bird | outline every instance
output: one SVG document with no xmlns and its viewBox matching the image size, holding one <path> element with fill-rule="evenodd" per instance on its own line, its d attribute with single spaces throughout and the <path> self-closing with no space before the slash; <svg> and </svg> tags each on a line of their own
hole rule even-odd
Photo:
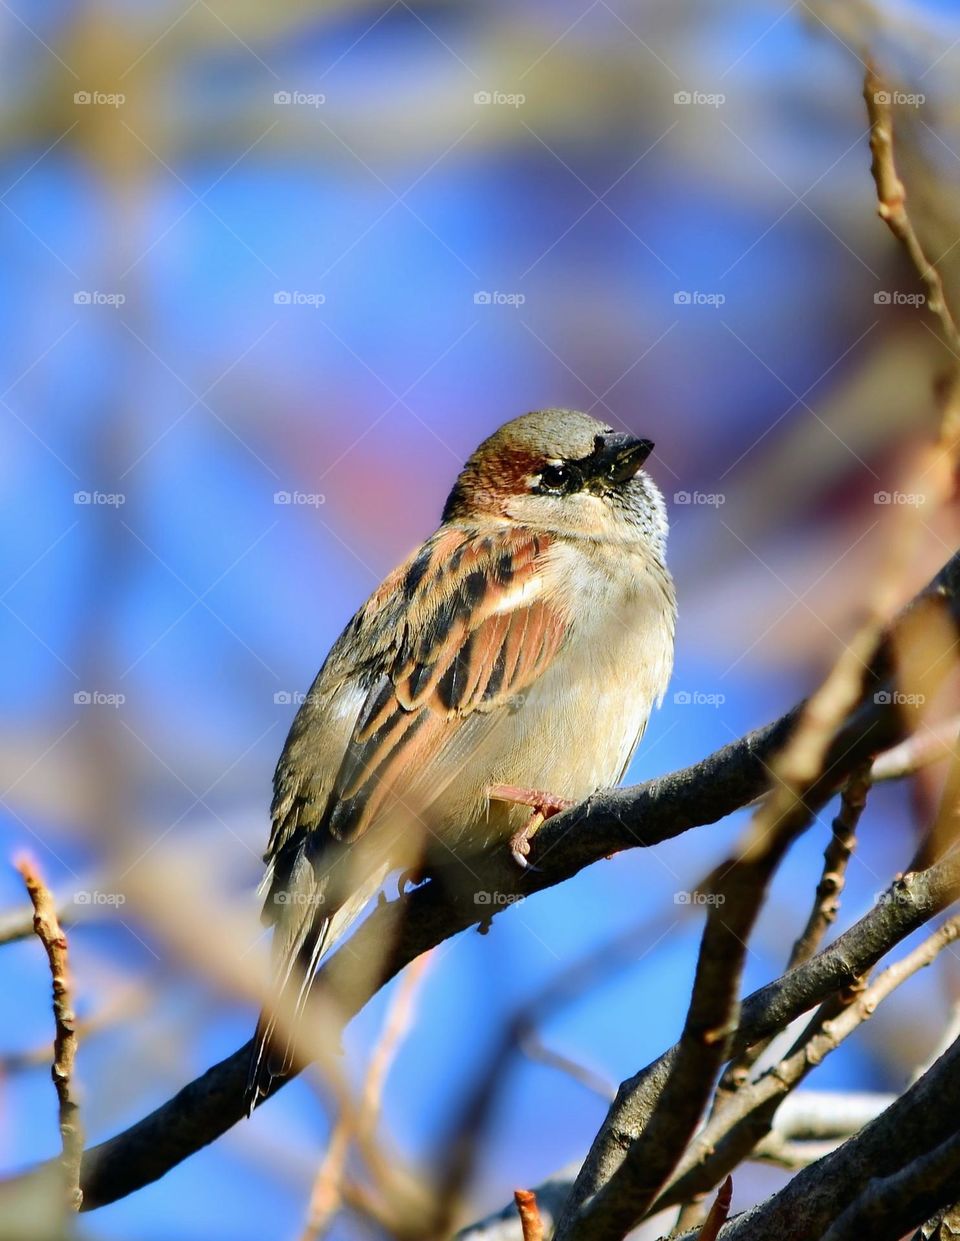
<svg viewBox="0 0 960 1241">
<path fill-rule="evenodd" d="M 247 1115 L 291 1071 L 297 1031 L 320 960 L 343 938 L 393 871 L 425 873 L 498 847 L 508 848 L 519 866 L 527 866 L 531 838 L 545 818 L 621 779 L 672 674 L 676 594 L 666 563 L 667 517 L 663 495 L 643 467 L 655 445 L 578 411 L 551 408 L 514 417 L 485 439 L 467 461 L 447 498 L 440 525 L 379 587 L 345 626 L 299 708 L 277 765 L 264 879 L 263 920 L 272 927 L 272 989 L 254 1036 L 245 1095 Z"/>
</svg>

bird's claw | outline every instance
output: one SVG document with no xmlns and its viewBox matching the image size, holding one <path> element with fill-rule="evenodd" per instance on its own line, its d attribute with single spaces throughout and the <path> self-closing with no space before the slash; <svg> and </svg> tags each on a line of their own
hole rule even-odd
<svg viewBox="0 0 960 1241">
<path fill-rule="evenodd" d="M 539 870 L 527 859 L 530 852 L 530 839 L 545 820 L 575 804 L 571 801 L 542 790 L 505 785 L 492 785 L 488 791 L 490 799 L 528 806 L 532 812 L 526 825 L 511 838 L 509 844 L 511 855 L 518 866 L 525 870 Z"/>
</svg>

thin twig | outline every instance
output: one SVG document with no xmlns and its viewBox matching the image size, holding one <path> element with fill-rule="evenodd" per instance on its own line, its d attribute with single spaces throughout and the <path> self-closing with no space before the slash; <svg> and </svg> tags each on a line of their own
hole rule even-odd
<svg viewBox="0 0 960 1241">
<path fill-rule="evenodd" d="M 67 941 L 58 921 L 53 895 L 44 883 L 34 863 L 27 856 L 20 856 L 14 864 L 22 877 L 34 909 L 33 928 L 47 955 L 52 979 L 53 1007 L 55 1035 L 51 1073 L 57 1093 L 62 1150 L 62 1163 L 66 1204 L 71 1211 L 78 1211 L 84 1199 L 80 1185 L 80 1169 L 83 1152 L 83 1132 L 73 1076 L 77 1046 L 76 1021 L 72 1006 Z"/>
<path fill-rule="evenodd" d="M 955 1043 L 931 1069 L 875 1120 L 822 1160 L 798 1172 L 781 1190 L 766 1201 L 731 1219 L 721 1230 L 719 1241 L 802 1241 L 823 1236 L 845 1208 L 868 1192 L 871 1184 L 894 1176 L 948 1141 L 957 1142 L 956 1101 L 960 1085 L 960 1043 Z M 955 1194 L 955 1165 L 951 1162 L 940 1166 L 939 1200 L 926 1207 L 928 1215 Z M 897 1231 L 871 1228 L 856 1235 L 870 1237 L 872 1241 L 894 1241 L 912 1226 L 909 1222 Z M 909 1206 L 910 1198 L 902 1198 L 903 1206 Z M 682 1241 L 696 1241 L 689 1233 Z"/>
<path fill-rule="evenodd" d="M 577 1241 L 625 1235 L 645 1214 L 683 1155 L 707 1103 L 738 1024 L 740 979 L 748 940 L 771 879 L 790 845 L 808 827 L 814 811 L 801 800 L 790 799 L 778 823 L 764 828 L 765 808 L 759 810 L 740 850 L 715 872 L 712 898 L 698 958 L 692 998 L 674 1062 L 662 1088 L 656 1106 L 639 1138 L 625 1151 L 620 1166 L 585 1200 L 585 1188 L 591 1185 L 591 1169 L 586 1165 L 556 1230 L 556 1241 Z"/>
<path fill-rule="evenodd" d="M 956 754 L 958 750 L 957 738 L 960 731 L 960 716 L 954 716 L 929 727 L 923 726 L 915 733 L 899 744 L 881 754 L 874 760 L 870 775 L 872 783 L 901 779 L 913 775 L 931 765 Z"/>
<path fill-rule="evenodd" d="M 705 1219 L 698 1236 L 698 1241 L 715 1241 L 721 1228 L 727 1219 L 732 1201 L 733 1187 L 733 1181 L 732 1176 L 728 1176 L 719 1187 L 716 1198 Z"/>
<path fill-rule="evenodd" d="M 341 1115 L 332 1131 L 325 1156 L 319 1167 L 313 1184 L 306 1223 L 301 1235 L 302 1241 L 317 1241 L 325 1235 L 342 1202 L 342 1186 L 348 1152 L 355 1134 L 371 1140 L 383 1089 L 390 1066 L 413 1021 L 415 997 L 430 959 L 430 954 L 425 954 L 409 966 L 402 978 L 385 1019 L 380 1036 L 369 1061 L 356 1116 Z"/>
<path fill-rule="evenodd" d="M 824 862 L 813 905 L 805 928 L 793 946 L 787 965 L 788 970 L 810 959 L 817 952 L 827 930 L 836 919 L 845 880 L 846 869 L 856 844 L 856 831 L 865 806 L 870 784 L 869 765 L 852 776 L 842 792 L 840 808 L 832 823 L 831 835 L 824 852 Z"/>
<path fill-rule="evenodd" d="M 897 881 L 869 912 L 806 964 L 759 989 L 743 1002 L 740 1024 L 732 1043 L 731 1054 L 789 1026 L 794 1020 L 865 973 L 898 944 L 954 902 L 960 893 L 960 850 L 923 873 L 908 875 Z M 623 1149 L 636 1139 L 656 1103 L 678 1050 L 674 1045 L 619 1088 L 617 1104 L 609 1117 L 606 1150 Z M 564 1184 L 573 1184 L 566 1170 L 547 1181 L 554 1199 L 564 1199 Z M 463 1241 L 478 1235 L 474 1226 L 463 1231 Z"/>
<path fill-rule="evenodd" d="M 521 1223 L 523 1241 L 543 1241 L 544 1235 L 544 1227 L 540 1214 L 535 1193 L 529 1190 L 517 1189 L 514 1193 L 515 1202 Z"/>
<path fill-rule="evenodd" d="M 831 1020 L 823 1020 L 819 1013 L 786 1056 L 756 1081 L 742 1087 L 691 1143 L 673 1181 L 652 1209 L 659 1210 L 706 1191 L 747 1156 L 770 1130 L 775 1112 L 781 1100 L 864 1022 L 870 1018 L 882 1000 L 914 974 L 932 962 L 938 954 L 960 937 L 960 916 L 947 921 L 913 951 L 883 971 L 862 995 Z"/>
<path fill-rule="evenodd" d="M 906 190 L 897 172 L 893 146 L 894 129 L 891 91 L 886 89 L 873 63 L 867 65 L 863 91 L 870 127 L 871 170 L 876 186 L 879 214 L 906 250 L 927 290 L 927 308 L 939 318 L 947 342 L 955 354 L 960 354 L 960 333 L 945 299 L 942 280 L 937 269 L 925 253 L 906 209 Z"/>
<path fill-rule="evenodd" d="M 844 882 L 846 867 L 855 845 L 855 833 L 865 805 L 870 782 L 869 764 L 852 775 L 842 792 L 840 808 L 832 823 L 830 838 L 824 852 L 824 862 L 811 911 L 804 929 L 794 944 L 787 963 L 788 970 L 810 959 L 816 952 L 828 927 L 835 919 Z M 769 1038 L 746 1049 L 725 1071 L 716 1092 L 711 1109 L 711 1118 L 722 1109 L 730 1095 L 747 1083 L 752 1069 L 769 1045 Z"/>
</svg>

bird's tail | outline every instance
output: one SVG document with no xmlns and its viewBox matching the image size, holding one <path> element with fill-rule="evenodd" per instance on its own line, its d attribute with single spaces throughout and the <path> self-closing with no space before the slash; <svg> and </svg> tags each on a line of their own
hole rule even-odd
<svg viewBox="0 0 960 1241">
<path fill-rule="evenodd" d="M 325 906 L 322 914 L 318 914 L 319 900 L 296 902 L 296 889 L 286 891 L 285 915 L 277 921 L 274 934 L 275 984 L 271 1001 L 261 1012 L 254 1038 L 244 1096 L 244 1112 L 248 1117 L 261 1100 L 273 1092 L 275 1082 L 288 1077 L 298 1057 L 302 1063 L 309 1058 L 309 1047 L 303 1047 L 302 1020 L 321 960 L 345 936 L 383 881 L 386 871 L 384 866 L 356 890 L 347 901 L 331 912 Z M 303 917 L 305 909 L 312 912 Z"/>
<path fill-rule="evenodd" d="M 274 1080 L 287 1077 L 293 1065 L 299 1025 L 313 984 L 316 968 L 328 944 L 332 919 L 324 918 L 311 931 L 308 941 L 294 957 L 292 965 L 278 981 L 272 1002 L 261 1012 L 255 1033 L 244 1097 L 245 1112 L 249 1116 L 262 1099 L 272 1093 Z"/>
</svg>

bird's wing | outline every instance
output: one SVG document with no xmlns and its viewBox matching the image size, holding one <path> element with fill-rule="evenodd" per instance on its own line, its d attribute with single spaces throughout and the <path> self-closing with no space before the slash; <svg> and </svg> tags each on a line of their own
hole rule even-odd
<svg viewBox="0 0 960 1241">
<path fill-rule="evenodd" d="M 549 536 L 520 527 L 504 527 L 489 534 L 459 526 L 440 530 L 395 570 L 353 618 L 331 651 L 296 718 L 276 771 L 266 887 L 286 870 L 282 854 L 291 854 L 311 834 L 348 841 L 362 834 L 380 810 L 414 784 L 439 791 L 437 759 L 449 759 L 448 770 L 456 769 L 456 755 L 466 757 L 504 708 L 541 675 L 564 640 L 568 622 L 555 598 L 546 597 L 543 563 L 550 546 Z"/>
<path fill-rule="evenodd" d="M 356 840 L 388 806 L 402 800 L 416 814 L 449 781 L 504 708 L 536 681 L 553 659 L 564 640 L 567 624 L 558 602 L 547 596 L 543 566 L 550 538 L 524 528 L 506 527 L 491 534 L 458 529 L 442 531 L 396 572 L 370 602 L 361 624 L 392 633 L 396 639 L 367 693 L 333 785 L 328 822 L 330 834 L 340 841 Z"/>
<path fill-rule="evenodd" d="M 277 1011 L 286 1004 L 296 1018 L 304 1006 L 319 959 L 347 929 L 382 880 L 386 859 L 367 876 L 351 874 L 343 846 L 356 841 L 383 813 L 400 804 L 415 817 L 446 787 L 511 703 L 541 675 L 561 647 L 568 627 L 563 608 L 547 591 L 543 560 L 551 544 L 547 535 L 509 526 L 490 533 L 456 527 L 442 529 L 386 580 L 341 634 L 298 714 L 277 770 L 264 917 L 273 923 L 277 1003 L 263 1014 L 256 1036 L 247 1091 L 248 1107 L 269 1089 L 270 1079 L 289 1070 L 293 1044 L 276 1033 Z"/>
</svg>

